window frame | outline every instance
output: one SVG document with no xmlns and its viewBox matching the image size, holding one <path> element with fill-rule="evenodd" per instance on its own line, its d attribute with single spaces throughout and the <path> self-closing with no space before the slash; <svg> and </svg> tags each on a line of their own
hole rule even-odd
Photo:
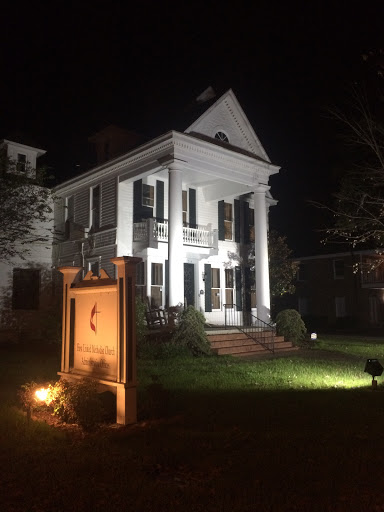
<svg viewBox="0 0 384 512">
<path fill-rule="evenodd" d="M 234 303 L 233 299 L 234 297 L 234 269 L 232 268 L 224 269 L 225 287 L 225 300 L 226 308 L 232 308 L 234 307 Z M 230 299 L 228 302 L 228 295 L 230 295 Z"/>
<path fill-rule="evenodd" d="M 12 278 L 12 310 L 38 310 L 40 306 L 41 274 L 41 269 L 25 268 L 17 268 L 19 267 L 13 269 Z M 24 277 L 29 274 L 28 278 Z"/>
<path fill-rule="evenodd" d="M 155 186 L 150 184 L 142 183 L 142 206 L 144 206 L 154 208 L 155 204 Z M 148 192 L 149 190 L 149 195 L 145 192 Z"/>
<path fill-rule="evenodd" d="M 334 259 L 332 263 L 333 263 L 333 276 L 335 280 L 345 279 L 345 262 L 344 260 L 339 258 L 340 259 Z M 342 275 L 339 271 L 337 271 L 341 269 L 337 269 L 337 264 L 339 264 L 342 263 Z"/>
<path fill-rule="evenodd" d="M 211 304 L 212 310 L 221 310 L 221 283 L 220 268 L 216 267 L 211 267 Z M 217 306 L 218 301 L 218 308 Z"/>
<path fill-rule="evenodd" d="M 27 154 L 23 153 L 17 153 L 16 170 L 19 173 L 25 174 L 27 171 Z M 22 159 L 19 157 L 23 157 Z"/>
<path fill-rule="evenodd" d="M 224 240 L 231 241 L 233 240 L 233 204 L 224 202 Z M 229 209 L 230 213 L 229 217 L 227 216 L 228 212 Z M 230 232 L 230 238 L 226 235 Z"/>
</svg>

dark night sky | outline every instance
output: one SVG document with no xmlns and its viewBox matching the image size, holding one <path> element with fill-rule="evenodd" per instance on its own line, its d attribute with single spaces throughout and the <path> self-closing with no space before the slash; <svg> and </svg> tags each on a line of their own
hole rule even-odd
<svg viewBox="0 0 384 512">
<path fill-rule="evenodd" d="M 313 230 L 324 222 L 323 214 L 307 204 L 308 199 L 327 200 L 337 183 L 332 171 L 342 149 L 338 142 L 336 125 L 325 116 L 326 107 L 344 102 L 348 86 L 361 77 L 361 52 L 383 47 L 384 2 L 325 1 L 287 2 L 231 2 L 227 8 L 223 2 L 147 2 L 101 2 L 73 2 L 27 3 L 14 1 L 5 3 L 1 10 L 0 49 L 0 138 L 16 132 L 32 135 L 38 145 L 47 150 L 46 160 L 59 182 L 79 171 L 76 165 L 85 161 L 87 137 L 108 123 L 114 123 L 151 137 L 171 128 L 174 115 L 188 104 L 210 84 L 220 93 L 232 87 L 273 163 L 282 166 L 279 176 L 271 179 L 272 193 L 280 203 L 271 210 L 271 226 L 287 236 L 289 244 L 298 256 L 316 248 L 319 237 Z"/>
</svg>

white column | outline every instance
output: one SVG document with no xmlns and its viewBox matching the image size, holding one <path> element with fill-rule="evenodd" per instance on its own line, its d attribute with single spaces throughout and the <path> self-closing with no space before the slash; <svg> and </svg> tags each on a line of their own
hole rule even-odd
<svg viewBox="0 0 384 512">
<path fill-rule="evenodd" d="M 174 162 L 168 165 L 169 173 L 169 187 L 168 210 L 168 250 L 169 272 L 169 306 L 175 306 L 180 303 L 184 304 L 184 279 L 183 256 L 183 229 L 182 206 L 182 165 Z"/>
<path fill-rule="evenodd" d="M 268 249 L 267 209 L 266 204 L 265 193 L 271 187 L 260 185 L 254 190 L 255 240 L 255 266 L 256 288 L 256 295 L 257 315 L 262 321 L 270 323 L 270 295 L 269 272 Z"/>
</svg>

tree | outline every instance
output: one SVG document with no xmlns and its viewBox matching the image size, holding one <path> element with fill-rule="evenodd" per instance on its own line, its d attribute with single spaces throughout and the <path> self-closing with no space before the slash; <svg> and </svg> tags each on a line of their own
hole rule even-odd
<svg viewBox="0 0 384 512">
<path fill-rule="evenodd" d="M 0 260 L 7 261 L 15 257 L 25 259 L 31 253 L 31 245 L 37 243 L 51 243 L 52 233 L 47 224 L 51 218 L 52 210 L 52 192 L 44 186 L 44 173 L 40 171 L 32 172 L 29 168 L 23 172 L 19 172 L 16 164 L 4 155 L 0 155 Z"/>
<path fill-rule="evenodd" d="M 380 50 L 376 52 L 369 52 L 362 56 L 365 63 L 363 85 L 356 84 L 352 87 L 347 108 L 341 109 L 337 108 L 330 110 L 331 118 L 339 123 L 344 141 L 343 159 L 344 163 L 344 171 L 338 190 L 333 196 L 334 200 L 332 206 L 316 204 L 332 214 L 333 220 L 325 231 L 325 242 L 348 244 L 352 247 L 362 246 L 372 249 L 384 247 L 384 101 L 383 87 L 384 52 Z"/>
<path fill-rule="evenodd" d="M 297 273 L 298 263 L 292 260 L 292 250 L 287 246 L 286 237 L 281 235 L 272 229 L 268 234 L 269 271 L 270 285 L 270 294 L 272 298 L 275 298 L 294 293 L 295 289 L 293 282 Z M 250 248 L 246 265 L 251 267 L 254 271 L 255 259 L 254 244 Z"/>
<path fill-rule="evenodd" d="M 297 273 L 298 267 L 298 263 L 292 260 L 292 250 L 287 246 L 286 237 L 280 235 L 275 231 L 269 231 L 268 239 L 269 261 L 270 287 L 270 293 L 272 298 L 282 297 L 283 295 L 295 293 L 295 287 L 293 283 Z"/>
</svg>

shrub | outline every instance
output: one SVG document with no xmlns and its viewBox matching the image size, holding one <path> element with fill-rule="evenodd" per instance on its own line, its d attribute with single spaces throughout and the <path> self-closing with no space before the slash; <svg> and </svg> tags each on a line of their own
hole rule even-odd
<svg viewBox="0 0 384 512">
<path fill-rule="evenodd" d="M 188 306 L 180 315 L 180 322 L 178 328 L 172 338 L 172 342 L 178 345 L 187 347 L 194 356 L 209 355 L 211 352 L 210 346 L 204 329 L 205 319 L 204 315 L 192 306 Z"/>
<path fill-rule="evenodd" d="M 137 343 L 139 344 L 143 342 L 147 328 L 146 321 L 146 305 L 140 298 L 136 297 L 135 299 L 136 321 L 136 331 Z"/>
<path fill-rule="evenodd" d="M 300 315 L 296 310 L 292 309 L 287 309 L 282 311 L 277 315 L 276 320 L 277 334 L 284 336 L 288 340 L 295 344 L 299 344 L 305 337 L 306 333 L 306 327 Z"/>
<path fill-rule="evenodd" d="M 97 383 L 90 379 L 83 379 L 74 383 L 64 380 L 60 380 L 50 388 L 50 396 L 51 400 L 50 405 L 53 409 L 53 413 L 63 421 L 70 423 L 77 423 L 86 431 L 94 430 L 101 421 L 103 417 L 103 409 L 101 400 L 97 392 Z"/>
</svg>

